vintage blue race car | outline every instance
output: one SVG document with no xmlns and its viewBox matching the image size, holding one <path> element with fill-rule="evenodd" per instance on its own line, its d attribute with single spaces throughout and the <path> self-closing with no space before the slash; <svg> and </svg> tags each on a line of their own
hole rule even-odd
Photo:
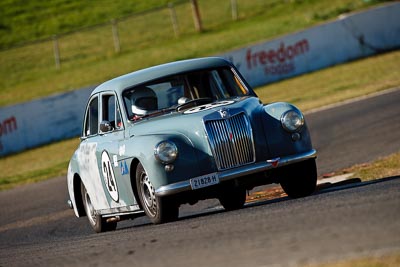
<svg viewBox="0 0 400 267">
<path fill-rule="evenodd" d="M 87 215 L 90 223 L 96 232 L 114 230 L 119 220 L 145 215 L 155 224 L 177 219 L 180 205 L 186 203 L 193 204 L 202 199 L 217 198 L 226 210 L 240 209 L 245 204 L 246 192 L 256 186 L 278 182 L 288 195 L 295 198 L 310 195 L 315 190 L 317 178 L 315 158 L 317 153 L 313 148 L 303 114 L 294 106 L 284 102 L 263 104 L 235 67 L 229 62 L 221 58 L 201 58 L 170 63 L 134 72 L 103 83 L 92 92 L 86 108 L 80 145 L 70 161 L 67 178 L 70 206 L 78 217 Z"/>
</svg>

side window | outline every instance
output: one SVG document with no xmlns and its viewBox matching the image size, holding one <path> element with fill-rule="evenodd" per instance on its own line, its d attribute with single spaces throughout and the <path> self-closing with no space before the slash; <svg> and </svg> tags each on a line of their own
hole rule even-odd
<svg viewBox="0 0 400 267">
<path fill-rule="evenodd" d="M 117 101 L 116 100 L 115 95 L 103 95 L 102 98 L 102 105 L 103 105 L 102 109 L 103 113 L 102 115 L 102 119 L 107 121 L 111 124 L 114 129 L 121 129 L 122 127 L 122 122 L 120 113 L 120 109 Z"/>
<path fill-rule="evenodd" d="M 84 132 L 84 136 L 88 136 L 97 134 L 98 132 L 98 123 L 99 125 L 98 116 L 98 97 L 94 97 L 89 104 L 88 109 L 86 114 Z"/>
</svg>

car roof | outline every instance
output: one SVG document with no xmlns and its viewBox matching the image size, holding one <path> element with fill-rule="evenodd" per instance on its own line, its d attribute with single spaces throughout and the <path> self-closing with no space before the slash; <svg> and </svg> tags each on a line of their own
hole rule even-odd
<svg viewBox="0 0 400 267">
<path fill-rule="evenodd" d="M 113 79 L 105 82 L 95 88 L 91 95 L 106 91 L 115 91 L 120 92 L 125 89 L 131 87 L 147 82 L 171 75 L 204 69 L 227 66 L 228 67 L 233 67 L 233 65 L 228 61 L 222 58 L 216 57 L 208 57 L 206 58 L 201 58 L 178 61 L 164 64 L 156 66 L 135 71 Z"/>
</svg>

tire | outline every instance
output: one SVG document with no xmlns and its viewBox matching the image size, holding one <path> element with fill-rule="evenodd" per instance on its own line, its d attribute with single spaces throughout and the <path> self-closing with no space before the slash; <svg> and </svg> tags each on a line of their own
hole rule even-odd
<svg viewBox="0 0 400 267">
<path fill-rule="evenodd" d="M 296 198 L 305 197 L 311 195 L 315 191 L 317 183 L 317 170 L 316 166 L 315 159 L 311 159 L 306 161 L 289 166 L 287 166 L 283 172 L 283 176 L 280 183 L 283 189 L 287 195 L 291 198 Z"/>
<path fill-rule="evenodd" d="M 220 204 L 224 207 L 224 209 L 228 211 L 240 209 L 244 206 L 246 199 L 246 190 L 245 188 L 237 187 L 233 187 L 228 189 L 219 197 Z"/>
<path fill-rule="evenodd" d="M 90 197 L 84 185 L 81 182 L 81 192 L 84 209 L 88 218 L 89 223 L 95 232 L 99 233 L 102 232 L 111 231 L 115 230 L 117 226 L 117 222 L 112 222 L 108 223 L 107 224 L 106 219 L 102 218 L 102 216 L 95 213 L 95 210 L 91 202 Z"/>
<path fill-rule="evenodd" d="M 138 192 L 139 199 L 142 207 L 148 217 L 152 223 L 157 224 L 164 223 L 176 220 L 179 214 L 179 208 L 177 204 L 168 198 L 160 198 L 155 195 L 155 189 L 141 163 L 139 163 L 136 170 L 136 184 Z"/>
</svg>

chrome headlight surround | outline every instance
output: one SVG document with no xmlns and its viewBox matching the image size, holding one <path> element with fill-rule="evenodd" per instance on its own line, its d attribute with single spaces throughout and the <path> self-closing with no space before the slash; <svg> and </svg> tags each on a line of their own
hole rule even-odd
<svg viewBox="0 0 400 267">
<path fill-rule="evenodd" d="M 304 125 L 304 117 L 302 113 L 300 111 L 296 110 L 289 110 L 282 114 L 281 119 L 280 118 L 281 122 L 283 128 L 287 131 L 292 133 L 295 132 L 299 131 Z"/>
<path fill-rule="evenodd" d="M 164 164 L 169 164 L 175 161 L 178 155 L 178 150 L 176 144 L 171 141 L 161 141 L 155 146 L 154 151 L 155 158 L 160 162 Z"/>
</svg>

